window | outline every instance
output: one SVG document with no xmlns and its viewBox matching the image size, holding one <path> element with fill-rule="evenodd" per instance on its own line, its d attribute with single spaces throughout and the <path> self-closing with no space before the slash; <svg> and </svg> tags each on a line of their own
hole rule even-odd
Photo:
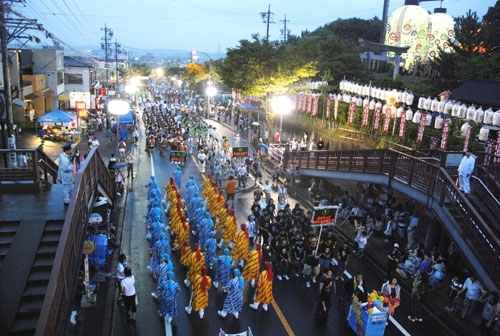
<svg viewBox="0 0 500 336">
<path fill-rule="evenodd" d="M 83 76 L 80 74 L 65 74 L 65 84 L 83 84 Z"/>
</svg>

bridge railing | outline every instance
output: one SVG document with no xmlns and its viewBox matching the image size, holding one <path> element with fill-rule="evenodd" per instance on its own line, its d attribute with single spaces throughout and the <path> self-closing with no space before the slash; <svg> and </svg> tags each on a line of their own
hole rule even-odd
<svg viewBox="0 0 500 336">
<path fill-rule="evenodd" d="M 61 335 L 65 334 L 68 326 L 70 313 L 75 294 L 82 257 L 83 242 L 87 228 L 89 217 L 100 188 L 102 192 L 106 194 L 111 204 L 114 198 L 114 182 L 98 151 L 95 147 L 90 152 L 77 174 L 71 201 L 68 207 L 63 228 L 61 235 L 41 313 L 37 324 L 36 335 Z"/>
<path fill-rule="evenodd" d="M 423 193 L 431 200 L 447 208 L 449 212 L 454 214 L 454 221 L 461 237 L 475 253 L 477 258 L 487 271 L 492 279 L 497 279 L 500 274 L 500 242 L 491 224 L 483 218 L 465 196 L 459 190 L 455 183 L 455 179 L 450 176 L 443 165 L 444 154 L 438 152 L 419 152 L 416 157 L 410 152 L 404 152 L 386 149 L 378 150 L 326 151 L 304 152 L 286 152 L 285 157 L 285 163 L 287 167 L 292 161 L 299 169 L 308 169 L 345 172 L 380 174 L 386 175 L 390 181 L 395 180 Z M 482 197 L 495 197 L 486 195 Z M 481 168 L 475 171 L 480 172 Z"/>
</svg>

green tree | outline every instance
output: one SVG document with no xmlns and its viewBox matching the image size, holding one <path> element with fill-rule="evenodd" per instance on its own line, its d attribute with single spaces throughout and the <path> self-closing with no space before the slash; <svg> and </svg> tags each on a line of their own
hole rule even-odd
<svg viewBox="0 0 500 336">
<path fill-rule="evenodd" d="M 269 134 L 274 134 L 273 125 L 274 113 L 269 109 L 267 99 L 273 95 L 285 94 L 292 91 L 295 85 L 303 80 L 313 77 L 317 73 L 316 62 L 309 61 L 294 52 L 293 46 L 281 44 L 275 42 L 259 39 L 255 34 L 252 41 L 242 40 L 237 48 L 228 49 L 226 57 L 221 63 L 217 71 L 220 78 L 227 86 L 239 92 L 245 96 L 259 97 L 265 111 L 266 123 L 270 130 Z"/>
</svg>

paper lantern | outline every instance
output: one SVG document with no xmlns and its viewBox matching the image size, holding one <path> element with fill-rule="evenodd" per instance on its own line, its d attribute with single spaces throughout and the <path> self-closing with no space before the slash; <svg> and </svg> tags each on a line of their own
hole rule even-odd
<svg viewBox="0 0 500 336">
<path fill-rule="evenodd" d="M 467 110 L 467 106 L 464 104 L 462 104 L 459 109 L 458 112 L 457 117 L 462 118 L 460 119 L 464 119 L 466 116 Z"/>
<path fill-rule="evenodd" d="M 446 8 L 435 8 L 434 13 L 430 15 L 431 21 L 431 29 L 429 37 L 429 44 L 428 57 L 431 59 L 435 58 L 439 53 L 439 48 L 445 52 L 451 52 L 452 49 L 449 43 L 449 39 L 453 40 L 455 35 L 454 26 L 455 23 L 453 18 L 450 15 L 446 14 Z"/>
<path fill-rule="evenodd" d="M 426 114 L 425 125 L 426 126 L 431 126 L 432 122 L 432 118 L 433 119 L 431 115 L 432 114 Z"/>
<path fill-rule="evenodd" d="M 467 120 L 474 120 L 476 109 L 474 106 L 475 105 L 471 105 L 467 110 L 466 117 Z"/>
<path fill-rule="evenodd" d="M 385 95 L 386 104 L 390 106 L 394 106 L 397 105 L 398 101 L 398 93 L 396 90 L 392 90 L 392 91 L 387 92 L 386 97 Z"/>
<path fill-rule="evenodd" d="M 431 102 L 430 106 L 430 110 L 433 112 L 438 112 L 438 108 L 439 102 L 435 97 Z"/>
<path fill-rule="evenodd" d="M 469 128 L 471 127 L 469 123 L 467 122 L 466 122 L 462 125 L 461 130 L 461 136 L 465 137 L 467 135 L 468 131 Z"/>
<path fill-rule="evenodd" d="M 368 97 L 365 97 L 365 99 L 363 99 L 362 104 L 363 107 L 367 105 L 369 105 L 369 101 Z"/>
<path fill-rule="evenodd" d="M 439 116 L 435 118 L 434 127 L 436 129 L 441 129 L 443 125 L 444 119 L 440 116 Z"/>
<path fill-rule="evenodd" d="M 444 112 L 444 110 L 446 102 L 442 100 L 438 102 L 437 108 L 437 112 L 442 113 Z"/>
<path fill-rule="evenodd" d="M 479 107 L 475 112 L 474 119 L 475 122 L 480 123 L 483 121 L 484 116 L 484 112 L 482 108 L 483 107 Z"/>
<path fill-rule="evenodd" d="M 348 94 L 344 94 L 343 97 L 343 102 L 348 103 L 350 102 L 351 98 L 352 97 Z"/>
<path fill-rule="evenodd" d="M 375 109 L 375 105 L 376 103 L 374 99 L 370 100 L 369 104 L 369 108 L 370 110 L 374 110 Z"/>
<path fill-rule="evenodd" d="M 397 118 L 401 118 L 402 113 L 404 110 L 405 109 L 401 106 L 397 108 L 396 115 Z"/>
<path fill-rule="evenodd" d="M 420 110 L 417 110 L 414 114 L 412 120 L 413 124 L 414 123 L 420 124 L 421 114 Z"/>
<path fill-rule="evenodd" d="M 386 104 L 385 103 L 382 107 L 382 114 L 384 114 L 385 116 L 386 112 L 386 111 L 389 106 Z"/>
<path fill-rule="evenodd" d="M 397 103 L 399 103 L 405 101 L 404 99 L 403 101 L 403 94 L 402 92 L 398 90 L 397 93 Z"/>
<path fill-rule="evenodd" d="M 493 122 L 493 115 L 494 115 L 493 111 L 490 106 L 484 113 L 483 123 L 489 125 L 491 125 Z"/>
<path fill-rule="evenodd" d="M 492 123 L 492 124 L 496 126 L 500 126 L 500 110 L 498 110 L 493 114 Z"/>
<path fill-rule="evenodd" d="M 412 106 L 414 100 L 414 96 L 411 92 L 407 94 L 406 99 L 406 105 Z"/>
<path fill-rule="evenodd" d="M 478 137 L 479 141 L 486 141 L 488 138 L 490 129 L 484 126 L 480 129 L 479 135 Z"/>
<path fill-rule="evenodd" d="M 402 47 L 409 46 L 408 52 L 401 54 L 405 61 L 404 66 L 406 70 L 414 67 L 425 60 L 429 47 L 428 38 L 431 26 L 431 18 L 428 12 L 423 8 L 417 5 L 406 5 L 396 9 L 389 17 L 387 21 L 385 40 L 385 44 L 393 46 Z M 393 57 L 395 53 L 389 53 L 388 56 Z"/>
<path fill-rule="evenodd" d="M 410 109 L 409 108 L 406 112 L 406 121 L 412 121 L 413 117 L 413 111 Z"/>
<path fill-rule="evenodd" d="M 363 101 L 361 98 L 362 97 L 358 97 L 356 101 L 356 105 L 359 106 L 364 106 Z"/>
<path fill-rule="evenodd" d="M 444 106 L 443 113 L 447 114 L 451 114 L 452 110 L 454 104 L 452 102 L 448 101 Z"/>
<path fill-rule="evenodd" d="M 429 109 L 430 111 L 431 107 L 432 101 L 430 97 L 429 96 L 426 100 L 425 98 L 424 105 L 424 109 L 428 111 Z"/>
<path fill-rule="evenodd" d="M 420 97 L 418 101 L 418 106 L 416 106 L 420 109 L 424 109 L 425 108 L 424 106 L 426 98 L 424 97 Z"/>
<path fill-rule="evenodd" d="M 455 103 L 454 105 L 453 103 L 451 115 L 454 117 L 458 117 L 460 108 L 462 106 L 459 103 Z"/>
</svg>

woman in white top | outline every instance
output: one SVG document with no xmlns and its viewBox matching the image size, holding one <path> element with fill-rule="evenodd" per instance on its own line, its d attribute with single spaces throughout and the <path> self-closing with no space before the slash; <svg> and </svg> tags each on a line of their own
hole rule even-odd
<svg viewBox="0 0 500 336">
<path fill-rule="evenodd" d="M 135 282 L 135 278 L 133 277 L 131 269 L 127 266 L 124 271 L 125 277 L 121 281 L 121 286 L 122 292 L 125 308 L 127 314 L 127 318 L 131 320 L 135 320 L 136 310 L 136 297 Z"/>
</svg>

